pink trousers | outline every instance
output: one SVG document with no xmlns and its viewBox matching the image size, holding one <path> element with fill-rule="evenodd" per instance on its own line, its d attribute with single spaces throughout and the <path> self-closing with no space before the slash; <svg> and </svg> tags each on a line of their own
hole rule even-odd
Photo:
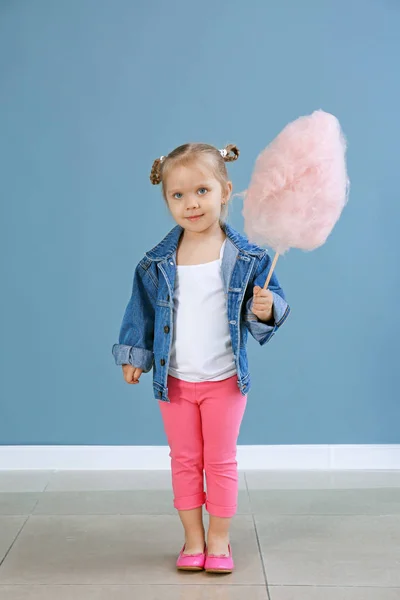
<svg viewBox="0 0 400 600">
<path fill-rule="evenodd" d="M 168 376 L 168 384 L 170 403 L 159 401 L 160 408 L 170 450 L 174 504 L 177 510 L 189 510 L 202 506 L 205 502 L 207 511 L 214 516 L 223 517 L 232 517 L 237 510 L 238 480 L 236 453 L 236 444 L 248 396 L 242 395 L 237 385 L 237 374 L 223 381 L 191 383 Z M 204 490 L 204 472 L 205 470 L 207 495 Z"/>
</svg>

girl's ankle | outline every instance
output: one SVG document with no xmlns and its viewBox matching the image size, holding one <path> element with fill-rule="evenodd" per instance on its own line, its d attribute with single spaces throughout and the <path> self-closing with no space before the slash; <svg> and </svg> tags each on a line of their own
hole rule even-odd
<svg viewBox="0 0 400 600">
<path fill-rule="evenodd" d="M 207 537 L 207 549 L 209 554 L 213 554 L 222 555 L 224 554 L 229 555 L 229 547 L 230 541 L 229 534 L 220 534 L 216 535 L 211 533 L 209 533 Z"/>
<path fill-rule="evenodd" d="M 225 542 L 229 543 L 230 538 L 229 536 L 229 532 L 227 533 L 214 533 L 209 531 L 207 535 L 207 542 L 212 541 L 221 542 Z"/>
<path fill-rule="evenodd" d="M 189 540 L 185 541 L 184 552 L 184 554 L 199 554 L 204 552 L 205 544 L 204 542 L 193 540 L 194 541 Z"/>
<path fill-rule="evenodd" d="M 184 553 L 199 553 L 204 551 L 205 541 L 205 532 L 185 532 L 185 548 Z"/>
</svg>

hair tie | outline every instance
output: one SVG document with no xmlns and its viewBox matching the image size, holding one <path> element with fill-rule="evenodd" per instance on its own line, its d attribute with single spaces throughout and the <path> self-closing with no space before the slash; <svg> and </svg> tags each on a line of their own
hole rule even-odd
<svg viewBox="0 0 400 600">
<path fill-rule="evenodd" d="M 224 148 L 225 149 L 220 149 L 219 151 L 222 157 L 225 158 L 227 155 L 228 154 L 226 149 Z"/>
</svg>

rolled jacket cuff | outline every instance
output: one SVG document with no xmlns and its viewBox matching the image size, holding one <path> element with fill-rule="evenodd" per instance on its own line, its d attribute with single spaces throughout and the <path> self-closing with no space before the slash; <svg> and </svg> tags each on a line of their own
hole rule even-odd
<svg viewBox="0 0 400 600">
<path fill-rule="evenodd" d="M 246 319 L 248 327 L 253 337 L 262 345 L 269 341 L 279 327 L 283 324 L 290 312 L 290 308 L 286 301 L 277 293 L 271 290 L 274 299 L 273 306 L 274 324 L 272 325 L 263 322 L 252 312 L 253 298 L 250 298 L 247 302 L 245 319 Z"/>
<path fill-rule="evenodd" d="M 286 301 L 277 293 L 272 291 L 273 297 L 274 298 L 273 307 L 274 318 L 275 326 L 278 327 L 282 324 L 288 315 L 290 310 Z"/>
<path fill-rule="evenodd" d="M 146 349 L 120 344 L 114 344 L 112 348 L 112 353 L 114 357 L 116 366 L 117 365 L 129 364 L 135 367 L 143 370 L 143 372 L 149 372 L 153 365 L 153 352 Z"/>
</svg>

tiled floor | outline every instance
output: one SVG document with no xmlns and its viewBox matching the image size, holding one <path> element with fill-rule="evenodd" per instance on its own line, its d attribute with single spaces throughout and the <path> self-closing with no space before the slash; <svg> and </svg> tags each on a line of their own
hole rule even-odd
<svg viewBox="0 0 400 600">
<path fill-rule="evenodd" d="M 173 566 L 182 542 L 181 526 L 173 508 L 169 473 L 136 471 L 90 472 L 4 472 L 0 474 L 0 600 L 7 600 L 352 600 L 400 600 L 400 472 L 270 472 L 252 471 L 240 474 L 239 511 L 232 528 L 232 542 L 236 567 L 234 575 L 214 576 L 203 573 L 178 573 Z"/>
</svg>

